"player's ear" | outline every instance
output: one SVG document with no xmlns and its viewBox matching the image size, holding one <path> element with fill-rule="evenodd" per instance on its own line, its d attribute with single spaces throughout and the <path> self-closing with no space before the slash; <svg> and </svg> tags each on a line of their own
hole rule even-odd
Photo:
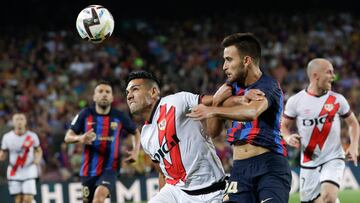
<svg viewBox="0 0 360 203">
<path fill-rule="evenodd" d="M 313 79 L 318 80 L 319 78 L 319 74 L 315 72 L 312 74 Z"/>
<path fill-rule="evenodd" d="M 243 59 L 243 63 L 245 67 L 249 66 L 252 61 L 252 58 L 249 56 L 244 56 Z"/>
<path fill-rule="evenodd" d="M 154 98 L 158 98 L 160 94 L 160 93 L 159 89 L 155 86 L 154 85 L 151 89 L 151 96 Z"/>
</svg>

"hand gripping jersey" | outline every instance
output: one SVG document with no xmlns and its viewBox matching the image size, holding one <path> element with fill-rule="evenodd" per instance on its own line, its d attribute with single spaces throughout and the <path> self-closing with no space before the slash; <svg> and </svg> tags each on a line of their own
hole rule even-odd
<svg viewBox="0 0 360 203">
<path fill-rule="evenodd" d="M 38 171 L 36 165 L 33 163 L 34 159 L 34 147 L 40 147 L 39 137 L 32 131 L 27 131 L 22 135 L 16 135 L 14 131 L 10 131 L 4 135 L 1 146 L 1 150 L 8 150 L 9 154 L 9 164 L 7 170 L 7 180 L 24 180 L 38 177 Z"/>
<path fill-rule="evenodd" d="M 224 172 L 220 160 L 216 154 L 215 149 L 210 137 L 206 135 L 203 125 L 199 121 L 195 121 L 185 115 L 190 111 L 190 108 L 198 104 L 201 96 L 186 92 L 182 92 L 162 98 L 161 98 L 153 110 L 150 121 L 143 126 L 141 133 L 141 143 L 144 150 L 151 157 L 154 162 L 159 162 L 160 167 L 165 176 L 167 184 L 177 185 L 180 189 L 189 190 L 195 190 L 207 187 L 221 180 L 224 176 Z"/>
<path fill-rule="evenodd" d="M 287 102 L 284 114 L 289 119 L 296 119 L 296 123 L 301 139 L 301 165 L 307 167 L 315 167 L 332 159 L 340 158 L 344 158 L 344 152 L 341 145 L 340 136 L 340 131 L 341 129 L 339 116 L 346 117 L 350 115 L 350 108 L 348 103 L 344 97 L 337 93 L 330 91 L 324 95 L 318 97 L 310 94 L 303 90 L 291 97 Z"/>
</svg>

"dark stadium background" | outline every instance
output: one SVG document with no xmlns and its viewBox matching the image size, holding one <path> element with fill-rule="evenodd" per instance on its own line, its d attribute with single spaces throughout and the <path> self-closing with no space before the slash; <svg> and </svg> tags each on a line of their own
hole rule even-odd
<svg viewBox="0 0 360 203">
<path fill-rule="evenodd" d="M 239 0 L 207 1 L 203 0 L 150 1 L 121 0 L 105 1 L 58 1 L 28 0 L 26 1 L 11 1 L 1 2 L 0 19 L 0 139 L 3 132 L 11 128 L 7 124 L 13 111 L 18 107 L 16 96 L 24 94 L 24 90 L 7 85 L 8 80 L 7 75 L 24 69 L 19 66 L 12 70 L 2 70 L 5 52 L 20 55 L 23 50 L 17 47 L 29 41 L 42 46 L 49 40 L 59 40 L 67 45 L 65 52 L 69 53 L 68 59 L 61 58 L 55 74 L 71 73 L 67 70 L 69 66 L 74 59 L 71 54 L 88 55 L 90 61 L 95 60 L 98 65 L 93 72 L 84 76 L 68 76 L 75 81 L 69 81 L 74 91 L 85 91 L 74 100 L 70 97 L 66 107 L 66 115 L 57 113 L 61 120 L 60 124 L 60 130 L 55 133 L 47 132 L 46 137 L 42 139 L 45 155 L 43 169 L 45 181 L 74 181 L 78 180 L 71 168 L 63 163 L 61 149 L 63 137 L 68 124 L 81 107 L 91 102 L 91 89 L 95 80 L 99 79 L 105 66 L 102 60 L 92 55 L 119 43 L 123 52 L 110 67 L 110 75 L 104 75 L 118 86 L 115 93 L 117 97 L 117 107 L 127 111 L 124 101 L 124 79 L 126 75 L 122 74 L 117 78 L 112 75 L 119 64 L 126 66 L 128 70 L 134 69 L 131 65 L 122 62 L 128 60 L 127 55 L 135 52 L 135 56 L 145 61 L 145 68 L 155 72 L 166 86 L 166 93 L 182 90 L 193 91 L 197 93 L 214 93 L 214 89 L 223 79 L 222 73 L 213 69 L 204 71 L 195 72 L 187 78 L 188 66 L 174 62 L 167 64 L 159 63 L 157 58 L 148 49 L 148 42 L 155 38 L 160 41 L 170 33 L 175 37 L 178 30 L 171 32 L 166 28 L 172 27 L 172 22 L 180 27 L 185 34 L 182 39 L 195 43 L 197 39 L 212 49 L 211 56 L 219 70 L 221 66 L 221 55 L 220 42 L 224 36 L 236 30 L 241 31 L 253 31 L 241 29 L 243 25 L 247 25 L 246 19 L 250 17 L 256 25 L 256 30 L 261 31 L 260 40 L 264 46 L 268 46 L 268 41 L 283 43 L 284 38 L 297 33 L 293 30 L 298 27 L 306 33 L 314 28 L 317 22 L 321 22 L 332 29 L 325 31 L 330 33 L 341 27 L 343 20 L 338 19 L 341 13 L 345 13 L 351 16 L 355 35 L 360 37 L 360 8 L 355 1 L 346 0 L 338 1 L 313 0 L 295 1 L 280 0 L 276 1 L 249 1 Z M 345 66 L 336 66 L 335 70 L 339 75 L 339 79 L 334 87 L 347 97 L 353 110 L 360 120 L 360 85 L 359 81 L 360 71 L 360 41 L 349 46 L 353 52 L 347 53 L 347 48 L 343 48 L 337 44 L 328 52 L 321 52 L 321 47 L 327 45 L 325 38 L 324 42 L 297 50 L 301 56 L 294 64 L 285 56 L 278 56 L 274 54 L 265 57 L 263 65 L 267 71 L 282 78 L 283 89 L 289 94 L 301 89 L 308 81 L 303 76 L 306 60 L 310 57 L 346 53 L 341 57 L 348 57 L 351 53 L 357 56 Z M 110 39 L 84 53 L 79 53 L 69 48 L 72 44 L 87 44 L 78 37 L 75 27 L 75 21 L 78 13 L 89 4 L 101 4 L 110 10 L 115 20 L 115 31 Z M 123 176 L 135 177 L 153 172 L 150 161 L 143 154 L 141 158 L 143 163 L 130 166 L 124 165 Z M 28 111 L 30 128 L 36 131 L 44 132 L 42 120 L 37 118 L 44 108 L 32 97 L 32 109 Z M 225 169 L 229 171 L 231 152 L 230 148 L 221 138 L 216 141 Z M 203 23 L 208 21 L 212 25 L 217 25 L 207 35 L 211 40 L 203 42 L 201 36 L 201 30 L 191 30 L 197 22 Z M 40 84 L 43 79 L 50 76 L 49 72 L 36 69 L 38 76 L 31 78 L 35 84 Z M 290 148 L 290 163 L 294 168 L 298 167 L 299 151 Z M 216 81 L 205 88 L 200 87 L 204 82 L 202 76 L 195 73 L 203 74 Z M 5 164 L 0 162 L 0 185 L 6 183 L 5 174 Z M 282 61 L 284 66 L 271 69 L 270 61 Z M 143 30 L 136 26 L 143 26 L 142 21 L 146 26 L 160 28 L 159 30 Z M 344 147 L 349 146 L 346 131 L 342 131 Z M 289 23 L 293 16 L 299 17 L 299 25 Z M 196 45 L 188 49 L 199 54 L 192 57 L 202 55 Z M 61 87 L 56 86 L 59 95 L 66 95 L 68 90 L 61 91 Z M 200 83 L 192 84 L 190 80 L 186 81 L 189 77 L 193 77 Z M 36 54 L 44 58 L 44 52 L 40 49 Z M 1 187 L 0 194 L 6 194 L 6 187 Z M 66 31 L 67 37 L 61 38 L 61 31 Z M 351 80 L 356 80 L 351 88 L 347 82 Z M 356 175 L 360 177 L 359 168 L 355 168 Z M 295 76 L 291 75 L 294 68 L 297 72 Z M 189 45 L 184 41 L 183 50 Z M 13 102 L 17 105 L 9 105 L 5 102 Z M 286 22 L 284 28 L 279 22 Z M 264 35 L 263 28 L 269 32 Z M 285 28 L 291 29 L 290 35 Z M 348 43 L 349 39 L 340 39 Z M 167 66 L 178 66 L 173 69 Z M 168 49 L 174 48 L 172 43 Z M 21 82 L 21 78 L 16 78 Z"/>
<path fill-rule="evenodd" d="M 210 1 L 204 0 L 145 0 L 136 1 L 122 0 L 87 1 L 81 0 L 67 0 L 61 1 L 47 0 L 29 0 L 25 1 L 3 1 L 1 4 L 2 10 L 0 14 L 2 24 L 14 26 L 21 25 L 42 25 L 57 28 L 65 26 L 72 26 L 72 25 L 77 14 L 84 6 L 92 4 L 100 4 L 110 9 L 114 16 L 118 18 L 132 18 L 137 17 L 151 19 L 162 17 L 178 19 L 185 18 L 192 18 L 205 15 L 222 14 L 229 12 L 236 12 L 239 14 L 256 13 L 283 13 L 288 14 L 312 12 L 317 12 L 321 13 L 328 12 L 353 11 L 355 14 L 358 7 L 354 5 L 357 1 L 351 0 L 336 1 L 332 0 L 298 0 L 294 1 L 284 0 L 261 1 L 237 0 Z"/>
</svg>

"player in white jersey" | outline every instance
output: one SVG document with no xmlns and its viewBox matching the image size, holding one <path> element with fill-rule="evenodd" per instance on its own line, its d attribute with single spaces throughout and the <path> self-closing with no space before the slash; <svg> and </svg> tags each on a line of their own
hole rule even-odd
<svg viewBox="0 0 360 203">
<path fill-rule="evenodd" d="M 331 84 L 335 77 L 332 64 L 326 59 L 317 58 L 310 61 L 307 68 L 307 72 L 310 82 L 308 88 L 289 98 L 286 105 L 282 122 L 282 131 L 286 141 L 290 146 L 299 147 L 301 142 L 301 160 L 300 183 L 300 198 L 302 202 L 329 202 L 333 203 L 337 201 L 337 195 L 342 178 L 345 166 L 344 160 L 345 155 L 357 165 L 359 134 L 359 124 L 355 116 L 351 111 L 348 103 L 342 95 L 331 91 Z M 342 148 L 340 137 L 341 126 L 340 125 L 340 117 L 345 119 L 348 126 L 351 143 L 345 154 Z M 296 120 L 298 133 L 291 134 L 291 129 Z"/>
<path fill-rule="evenodd" d="M 3 136 L 0 153 L 0 161 L 4 161 L 9 153 L 9 164 L 7 170 L 7 175 L 9 190 L 10 194 L 14 196 L 15 203 L 32 203 L 34 195 L 36 195 L 36 183 L 35 179 L 39 176 L 38 171 L 38 167 L 41 161 L 42 153 L 38 136 L 34 132 L 27 130 L 26 125 L 27 123 L 25 115 L 21 113 L 15 113 L 12 118 L 14 129 Z"/>
<path fill-rule="evenodd" d="M 132 114 L 141 114 L 147 121 L 144 125 L 141 132 L 141 143 L 144 150 L 153 160 L 159 172 L 159 184 L 161 189 L 159 193 L 150 200 L 150 203 L 201 203 L 213 203 L 222 202 L 223 189 L 225 189 L 225 175 L 220 161 L 215 151 L 211 138 L 207 135 L 201 122 L 188 118 L 186 115 L 192 107 L 196 105 L 200 102 L 209 102 L 210 97 L 206 96 L 202 97 L 188 92 L 182 92 L 161 98 L 158 80 L 149 73 L 144 71 L 130 73 L 126 90 L 128 105 Z"/>
</svg>

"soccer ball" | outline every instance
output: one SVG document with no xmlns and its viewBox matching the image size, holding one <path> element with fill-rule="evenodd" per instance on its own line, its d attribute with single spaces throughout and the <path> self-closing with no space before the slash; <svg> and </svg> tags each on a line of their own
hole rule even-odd
<svg viewBox="0 0 360 203">
<path fill-rule="evenodd" d="M 94 43 L 100 43 L 107 38 L 110 37 L 114 29 L 114 21 L 113 17 L 109 11 L 104 7 L 100 5 L 90 5 L 81 11 L 78 15 L 76 22 L 76 27 L 78 32 L 82 39 L 90 41 Z"/>
</svg>

